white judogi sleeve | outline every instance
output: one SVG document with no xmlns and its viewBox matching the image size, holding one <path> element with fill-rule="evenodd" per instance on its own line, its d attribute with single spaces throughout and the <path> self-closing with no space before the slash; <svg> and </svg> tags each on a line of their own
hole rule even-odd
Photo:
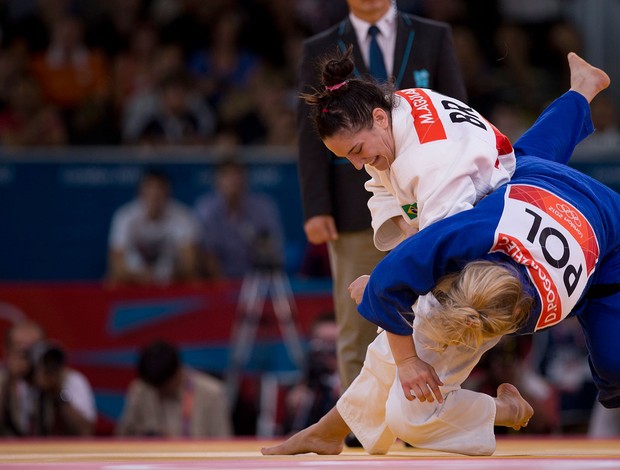
<svg viewBox="0 0 620 470">
<path fill-rule="evenodd" d="M 400 243 L 406 237 L 398 225 L 391 219 L 394 217 L 403 217 L 403 209 L 394 195 L 394 191 L 390 181 L 385 172 L 380 172 L 370 166 L 366 166 L 366 171 L 372 178 L 365 183 L 365 189 L 373 194 L 368 202 L 368 206 L 371 213 L 371 223 L 374 233 L 374 243 L 377 249 L 381 251 L 387 251 L 392 249 Z"/>
<path fill-rule="evenodd" d="M 479 351 L 463 347 L 449 347 L 441 353 L 428 348 L 430 343 L 422 333 L 421 320 L 436 300 L 430 295 L 420 297 L 415 307 L 414 339 L 419 357 L 433 366 L 444 384 L 441 388 L 444 399 L 443 404 L 407 400 L 403 393 L 385 332 L 381 333 L 369 347 L 361 373 L 337 402 L 337 409 L 347 424 L 368 452 L 374 454 L 386 453 L 397 437 L 415 447 L 473 455 L 491 455 L 495 449 L 494 423 L 496 410 L 493 398 L 485 394 L 462 389 L 460 386 L 484 353 L 498 342 L 499 338 L 487 342 Z"/>
</svg>

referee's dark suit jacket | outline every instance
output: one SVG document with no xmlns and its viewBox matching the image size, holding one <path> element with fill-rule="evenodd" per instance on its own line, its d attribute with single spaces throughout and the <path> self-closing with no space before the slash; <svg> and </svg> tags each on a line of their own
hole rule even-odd
<svg viewBox="0 0 620 470">
<path fill-rule="evenodd" d="M 297 116 L 298 144 L 298 167 L 305 221 L 312 216 L 329 214 L 334 216 L 338 232 L 353 232 L 369 228 L 371 219 L 367 204 L 371 194 L 365 190 L 364 183 L 370 178 L 364 170 L 358 171 L 345 158 L 338 158 L 328 151 L 318 136 L 311 118 L 309 106 L 300 99 Z M 454 49 L 451 29 L 448 24 L 398 12 L 393 75 L 396 89 L 419 87 L 429 88 L 466 102 L 466 91 Z M 364 63 L 353 26 L 348 16 L 343 21 L 329 29 L 304 41 L 299 73 L 300 92 L 309 92 L 320 85 L 320 60 L 327 54 L 334 54 L 339 48 L 342 52 L 352 43 L 356 76 L 368 75 L 369 71 Z"/>
</svg>

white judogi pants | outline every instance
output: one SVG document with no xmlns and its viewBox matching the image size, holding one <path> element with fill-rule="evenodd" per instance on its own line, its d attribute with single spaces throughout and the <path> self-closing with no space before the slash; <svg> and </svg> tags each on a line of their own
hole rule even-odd
<svg viewBox="0 0 620 470">
<path fill-rule="evenodd" d="M 435 300 L 431 295 L 420 297 L 414 308 L 416 316 L 413 335 L 418 356 L 433 367 L 444 384 L 441 388 L 444 404 L 406 400 L 402 390 L 386 334 L 382 331 L 368 348 L 366 357 L 361 373 L 337 402 L 337 409 L 366 451 L 372 454 L 385 454 L 398 437 L 414 447 L 473 455 L 491 455 L 495 450 L 494 424 L 496 409 L 494 399 L 488 395 L 464 389 L 460 387 L 482 355 L 499 341 L 499 337 L 487 342 L 478 351 L 458 346 L 450 346 L 441 353 L 428 348 L 429 341 L 424 335 L 420 327 L 422 316 L 428 313 Z"/>
</svg>

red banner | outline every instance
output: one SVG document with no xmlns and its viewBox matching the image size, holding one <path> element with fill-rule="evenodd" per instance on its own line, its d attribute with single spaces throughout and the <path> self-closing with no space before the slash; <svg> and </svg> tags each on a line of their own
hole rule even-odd
<svg viewBox="0 0 620 470">
<path fill-rule="evenodd" d="M 112 288 L 99 283 L 70 283 L 46 284 L 0 283 L 0 335 L 12 322 L 24 317 L 42 324 L 49 337 L 60 341 L 68 352 L 70 365 L 83 372 L 92 384 L 95 391 L 99 411 L 105 421 L 115 421 L 122 408 L 122 398 L 129 382 L 133 377 L 137 353 L 142 346 L 155 339 L 164 339 L 178 346 L 186 363 L 217 375 L 225 375 L 232 331 L 242 315 L 237 312 L 238 300 L 241 284 L 237 282 L 224 282 L 158 287 L 128 287 Z M 254 348 L 262 356 L 251 360 L 247 366 L 259 372 L 261 368 L 277 370 L 293 367 L 282 353 L 283 346 L 279 323 L 274 313 L 270 293 L 262 292 L 263 306 L 256 304 L 261 310 Z M 314 317 L 333 308 L 330 287 L 298 283 L 291 298 L 292 316 L 301 337 L 305 335 Z"/>
</svg>

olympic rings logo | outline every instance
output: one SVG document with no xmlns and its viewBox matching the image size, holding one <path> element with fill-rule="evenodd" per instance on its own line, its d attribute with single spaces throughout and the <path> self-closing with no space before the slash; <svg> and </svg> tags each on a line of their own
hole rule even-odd
<svg viewBox="0 0 620 470">
<path fill-rule="evenodd" d="M 582 224 L 579 217 L 579 214 L 577 213 L 571 208 L 566 205 L 561 203 L 556 203 L 556 209 L 575 225 L 577 227 L 581 227 Z"/>
</svg>

